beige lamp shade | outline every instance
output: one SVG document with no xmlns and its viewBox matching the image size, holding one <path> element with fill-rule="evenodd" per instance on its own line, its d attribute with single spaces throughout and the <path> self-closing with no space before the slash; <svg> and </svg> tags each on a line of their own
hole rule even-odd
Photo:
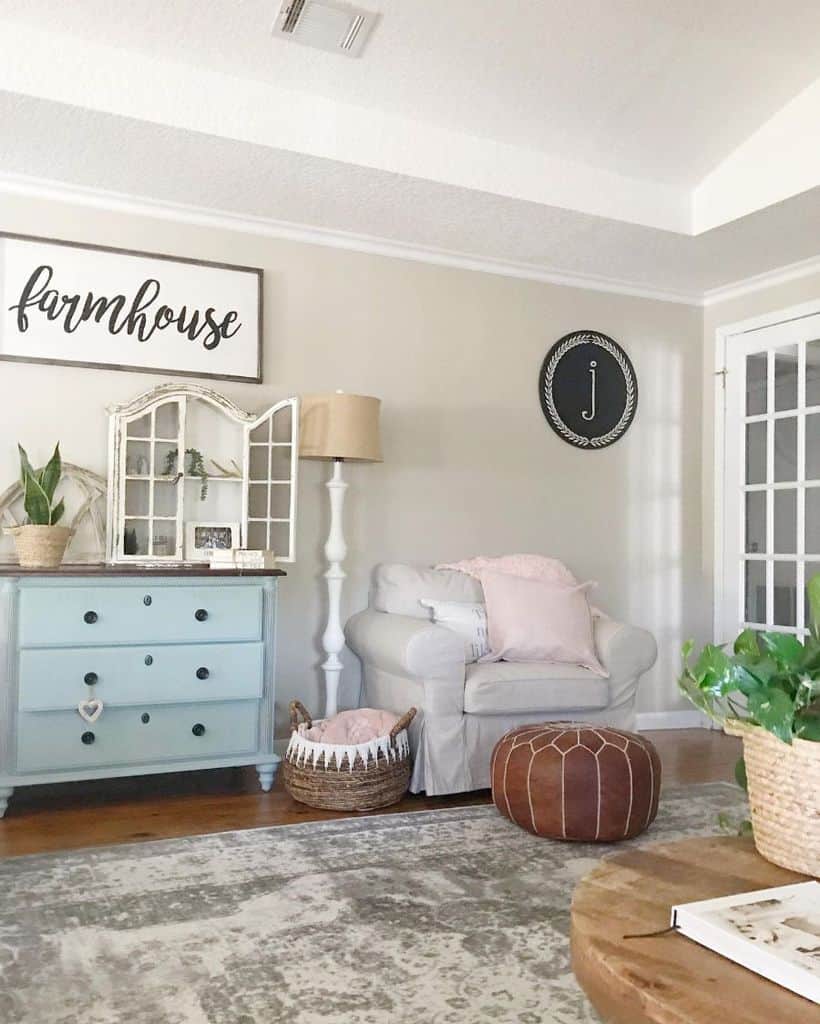
<svg viewBox="0 0 820 1024">
<path fill-rule="evenodd" d="M 300 456 L 304 458 L 331 459 L 378 462 L 382 461 L 379 427 L 380 398 L 337 392 L 320 395 L 306 395 L 301 397 L 300 429 Z"/>
</svg>

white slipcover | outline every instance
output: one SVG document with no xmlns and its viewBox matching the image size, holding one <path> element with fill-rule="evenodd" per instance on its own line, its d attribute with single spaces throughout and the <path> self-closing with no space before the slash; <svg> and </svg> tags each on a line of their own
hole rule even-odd
<svg viewBox="0 0 820 1024">
<path fill-rule="evenodd" d="M 415 762 L 410 790 L 436 795 L 488 787 L 491 749 L 506 731 L 524 723 L 571 718 L 633 730 L 635 694 L 640 676 L 654 664 L 657 652 L 654 638 L 647 631 L 600 616 L 593 621 L 597 655 L 610 676 L 605 680 L 577 666 L 502 662 L 465 665 L 463 640 L 455 633 L 429 620 L 429 611 L 418 603 L 422 599 L 474 602 L 483 599 L 480 583 L 462 573 L 393 563 L 377 566 L 369 608 L 351 617 L 345 629 L 348 645 L 362 660 L 364 705 L 402 713 L 414 705 L 419 712 L 409 732 Z"/>
</svg>

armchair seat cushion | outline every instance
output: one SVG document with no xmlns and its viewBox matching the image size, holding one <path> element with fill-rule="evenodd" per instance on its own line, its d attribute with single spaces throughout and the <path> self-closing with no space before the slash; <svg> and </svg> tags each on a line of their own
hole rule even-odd
<svg viewBox="0 0 820 1024">
<path fill-rule="evenodd" d="M 478 663 L 467 666 L 465 676 L 464 711 L 468 714 L 484 715 L 597 710 L 607 708 L 610 702 L 610 688 L 607 680 L 581 666 L 541 662 L 502 662 Z"/>
</svg>

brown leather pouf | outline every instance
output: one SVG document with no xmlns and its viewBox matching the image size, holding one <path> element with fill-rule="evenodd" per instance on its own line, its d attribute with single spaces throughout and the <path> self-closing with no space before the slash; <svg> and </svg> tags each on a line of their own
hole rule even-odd
<svg viewBox="0 0 820 1024">
<path fill-rule="evenodd" d="M 661 761 L 652 743 L 640 735 L 616 729 L 569 722 L 554 722 L 518 727 L 504 735 L 493 751 L 491 773 L 493 801 L 500 813 L 537 836 L 568 840 L 610 842 L 634 837 L 647 828 L 656 817 L 661 779 Z"/>
</svg>

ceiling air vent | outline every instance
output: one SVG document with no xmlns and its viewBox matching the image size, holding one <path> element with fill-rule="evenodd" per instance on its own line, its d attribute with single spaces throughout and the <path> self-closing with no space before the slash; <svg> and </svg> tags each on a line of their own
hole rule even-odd
<svg viewBox="0 0 820 1024">
<path fill-rule="evenodd" d="M 273 28 L 273 35 L 316 48 L 353 57 L 360 56 L 378 17 L 373 13 L 335 0 L 284 0 Z"/>
</svg>

